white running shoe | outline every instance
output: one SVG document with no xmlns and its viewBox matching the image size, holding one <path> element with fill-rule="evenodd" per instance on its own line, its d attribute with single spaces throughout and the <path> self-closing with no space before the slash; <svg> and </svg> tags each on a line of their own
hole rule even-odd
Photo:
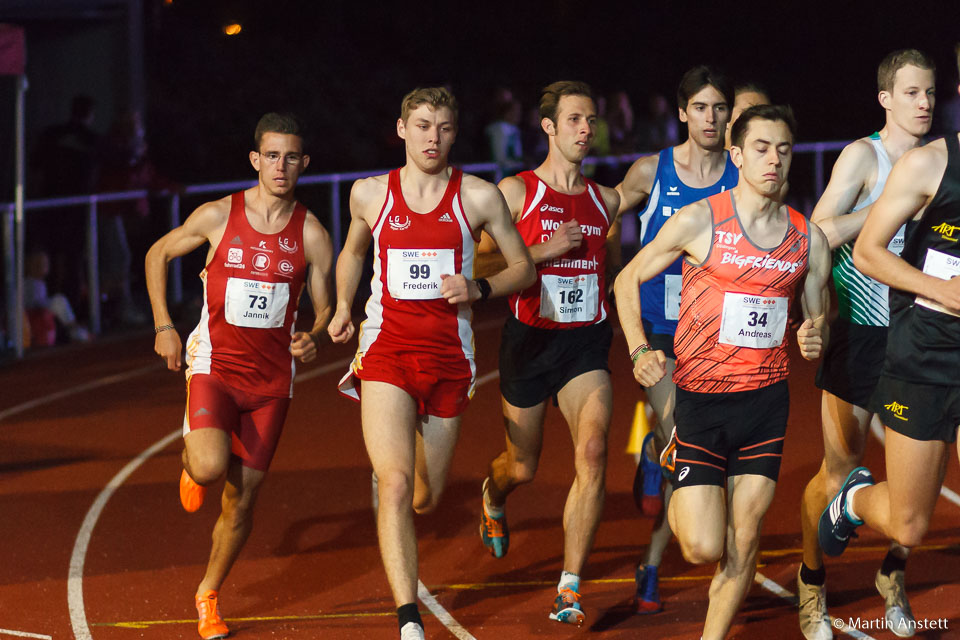
<svg viewBox="0 0 960 640">
<path fill-rule="evenodd" d="M 425 640 L 424 630 L 420 625 L 415 622 L 409 622 L 401 629 L 400 636 L 400 640 Z"/>
<path fill-rule="evenodd" d="M 916 623 L 905 592 L 904 571 L 894 570 L 889 577 L 878 571 L 875 580 L 876 588 L 885 601 L 885 618 L 888 630 L 900 637 L 910 637 L 914 635 L 916 630 Z"/>
<path fill-rule="evenodd" d="M 824 586 L 809 585 L 803 582 L 798 571 L 797 581 L 799 612 L 799 620 L 801 632 L 806 640 L 832 640 L 833 634 L 826 604 L 826 590 Z"/>
</svg>

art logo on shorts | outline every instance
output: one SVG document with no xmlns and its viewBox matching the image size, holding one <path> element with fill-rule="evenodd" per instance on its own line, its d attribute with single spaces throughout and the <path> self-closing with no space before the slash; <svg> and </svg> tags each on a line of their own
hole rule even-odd
<svg viewBox="0 0 960 640">
<path fill-rule="evenodd" d="M 281 250 L 285 252 L 290 253 L 296 252 L 298 244 L 294 239 L 291 246 L 291 240 L 288 238 L 280 238 L 279 242 L 279 246 Z"/>
<path fill-rule="evenodd" d="M 388 223 L 391 229 L 397 231 L 402 231 L 408 229 L 411 225 L 412 221 L 409 216 L 388 216 Z"/>
<path fill-rule="evenodd" d="M 253 264 L 253 268 L 262 271 L 268 268 L 270 264 L 270 257 L 263 253 L 259 253 L 254 256 L 252 264 Z"/>
<path fill-rule="evenodd" d="M 905 421 L 909 419 L 903 416 L 903 412 L 910 408 L 895 401 L 890 403 L 883 406 L 896 418 Z"/>
<path fill-rule="evenodd" d="M 954 236 L 960 228 L 958 225 L 952 225 L 945 222 L 931 228 L 936 232 L 941 234 L 941 238 L 955 243 L 959 238 Z"/>
<path fill-rule="evenodd" d="M 243 250 L 240 248 L 229 248 L 228 253 L 227 259 L 229 263 L 233 263 L 235 264 L 242 263 L 243 257 Z"/>
<path fill-rule="evenodd" d="M 288 275 L 293 273 L 294 269 L 294 265 L 288 260 L 283 259 L 278 265 L 278 268 L 281 273 Z"/>
</svg>

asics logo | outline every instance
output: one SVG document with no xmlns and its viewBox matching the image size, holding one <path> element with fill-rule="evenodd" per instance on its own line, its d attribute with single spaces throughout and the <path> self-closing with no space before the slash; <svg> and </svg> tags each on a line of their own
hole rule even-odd
<svg viewBox="0 0 960 640">
<path fill-rule="evenodd" d="M 547 204 L 543 204 L 540 208 L 540 212 L 550 211 L 556 213 L 564 213 L 564 209 L 561 207 L 555 207 Z"/>
<path fill-rule="evenodd" d="M 690 466 L 686 466 L 681 469 L 681 470 L 678 476 L 678 482 L 682 482 L 684 479 L 688 474 L 690 470 Z"/>
</svg>

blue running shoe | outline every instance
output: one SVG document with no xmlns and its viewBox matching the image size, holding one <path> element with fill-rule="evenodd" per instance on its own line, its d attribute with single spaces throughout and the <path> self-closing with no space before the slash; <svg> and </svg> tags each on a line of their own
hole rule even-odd
<svg viewBox="0 0 960 640">
<path fill-rule="evenodd" d="M 874 485 L 874 481 L 870 472 L 864 467 L 858 467 L 850 473 L 839 491 L 821 515 L 818 527 L 818 537 L 821 548 L 826 555 L 833 556 L 840 556 L 847 546 L 851 537 L 856 537 L 855 529 L 863 524 L 863 520 L 855 520 L 849 516 L 846 506 L 846 502 L 849 491 L 854 487 Z"/>
<path fill-rule="evenodd" d="M 549 619 L 569 624 L 574 624 L 578 627 L 582 626 L 585 618 L 585 615 L 580 604 L 580 594 L 568 588 L 564 588 L 560 590 L 555 599 L 552 612 L 549 615 Z"/>
<path fill-rule="evenodd" d="M 498 517 L 491 516 L 487 511 L 485 498 L 488 479 L 485 479 L 482 488 L 482 506 L 480 526 L 479 530 L 482 542 L 489 552 L 496 558 L 501 558 L 506 555 L 509 547 L 509 533 L 505 513 Z"/>
<path fill-rule="evenodd" d="M 633 494 L 636 506 L 641 512 L 643 516 L 654 518 L 658 516 L 663 508 L 663 475 L 658 461 L 651 460 L 647 454 L 652 445 L 654 434 L 651 432 L 645 436 L 641 448 L 641 458 L 636 471 L 633 486 Z"/>
<path fill-rule="evenodd" d="M 635 602 L 636 614 L 653 614 L 661 611 L 662 607 L 658 587 L 658 567 L 651 565 L 641 565 L 637 565 L 635 576 L 636 587 Z"/>
</svg>

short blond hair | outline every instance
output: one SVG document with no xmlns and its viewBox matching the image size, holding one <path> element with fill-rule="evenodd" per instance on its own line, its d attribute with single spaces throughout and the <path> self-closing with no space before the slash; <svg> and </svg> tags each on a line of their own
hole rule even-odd
<svg viewBox="0 0 960 640">
<path fill-rule="evenodd" d="M 926 54 L 916 49 L 905 49 L 892 52 L 885 57 L 878 67 L 878 91 L 893 92 L 896 72 L 906 66 L 910 65 L 936 73 L 935 64 L 932 58 Z"/>
<path fill-rule="evenodd" d="M 401 120 L 406 123 L 411 112 L 424 104 L 428 104 L 435 110 L 446 106 L 452 113 L 455 126 L 458 120 L 458 103 L 453 94 L 445 87 L 429 87 L 427 88 L 416 88 L 404 96 L 401 105 Z"/>
</svg>

